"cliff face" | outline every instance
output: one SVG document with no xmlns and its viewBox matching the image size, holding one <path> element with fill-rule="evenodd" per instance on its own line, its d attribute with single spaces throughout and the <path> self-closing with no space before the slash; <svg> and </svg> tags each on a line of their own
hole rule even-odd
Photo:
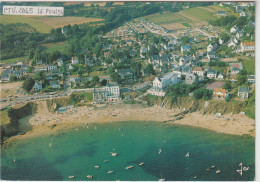
<svg viewBox="0 0 260 182">
<path fill-rule="evenodd" d="M 37 109 L 37 105 L 34 103 L 31 102 L 24 105 L 13 108 L 3 111 L 1 111 L 1 125 L 0 124 L 1 132 L 1 140 L 5 140 L 6 138 L 10 137 L 19 133 L 19 119 L 23 118 L 24 117 L 35 113 Z M 2 117 L 3 114 L 4 117 Z"/>
<path fill-rule="evenodd" d="M 150 96 L 151 95 L 143 97 L 143 100 L 148 102 L 148 103 L 152 105 L 156 105 L 165 107 L 169 109 L 179 108 L 187 110 L 190 112 L 200 112 L 204 114 L 214 114 L 218 113 L 225 114 L 229 114 L 231 113 L 236 114 L 242 112 L 246 110 L 247 105 L 245 101 L 239 101 L 227 102 L 223 100 L 214 99 L 209 101 L 201 100 L 194 100 L 193 98 L 189 97 L 178 97 L 177 99 L 173 99 L 170 97 L 164 97 Z"/>
</svg>

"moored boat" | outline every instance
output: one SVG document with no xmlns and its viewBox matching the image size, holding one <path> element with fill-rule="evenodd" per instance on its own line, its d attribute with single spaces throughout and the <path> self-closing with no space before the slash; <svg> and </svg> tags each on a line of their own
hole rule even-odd
<svg viewBox="0 0 260 182">
<path fill-rule="evenodd" d="M 100 168 L 100 166 L 93 166 L 96 168 Z"/>
<path fill-rule="evenodd" d="M 135 166 L 127 166 L 125 169 L 127 170 L 133 168 Z"/>
<path fill-rule="evenodd" d="M 92 175 L 87 175 L 86 177 L 90 179 L 94 178 L 93 177 Z"/>
<path fill-rule="evenodd" d="M 69 179 L 71 179 L 75 178 L 75 176 L 68 176 Z"/>
<path fill-rule="evenodd" d="M 106 172 L 109 174 L 113 173 L 113 171 L 109 170 L 111 171 Z"/>
<path fill-rule="evenodd" d="M 184 156 L 187 158 L 189 157 L 189 152 Z"/>
<path fill-rule="evenodd" d="M 216 172 L 217 174 L 221 172 L 222 171 L 218 170 Z"/>
<path fill-rule="evenodd" d="M 139 167 L 140 166 L 144 165 L 144 162 L 140 162 L 142 163 L 139 163 Z"/>
<path fill-rule="evenodd" d="M 115 156 L 114 157 L 118 155 L 118 153 L 111 152 L 111 156 Z"/>
</svg>

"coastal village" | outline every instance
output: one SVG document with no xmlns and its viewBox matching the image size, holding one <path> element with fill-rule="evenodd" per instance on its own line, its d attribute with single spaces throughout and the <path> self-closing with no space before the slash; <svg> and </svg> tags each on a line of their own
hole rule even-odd
<svg viewBox="0 0 260 182">
<path fill-rule="evenodd" d="M 171 30 L 149 21 L 143 17 L 134 19 L 102 35 L 99 34 L 92 38 L 97 42 L 92 50 L 84 49 L 79 49 L 70 56 L 54 52 L 49 62 L 44 61 L 41 54 L 35 55 L 33 59 L 25 61 L 18 60 L 14 63 L 1 63 L 1 85 L 10 85 L 23 82 L 18 86 L 14 86 L 12 91 L 2 86 L 1 110 L 24 103 L 40 100 L 49 100 L 73 96 L 70 102 L 66 104 L 58 104 L 55 109 L 56 112 L 63 112 L 70 108 L 91 104 L 95 105 L 104 104 L 108 105 L 115 104 L 132 104 L 143 103 L 152 104 L 151 100 L 167 97 L 175 99 L 179 97 L 188 97 L 198 100 L 203 100 L 216 102 L 221 101 L 232 103 L 238 101 L 247 103 L 254 98 L 255 80 L 254 70 L 248 71 L 248 60 L 255 60 L 255 51 L 254 32 L 249 31 L 255 24 L 250 20 L 243 24 L 239 21 L 228 29 L 203 22 L 196 24 L 192 27 Z M 235 13 L 238 19 L 251 15 L 249 8 L 254 6 L 254 3 L 230 3 L 225 2 L 214 5 L 220 7 L 225 7 L 228 11 L 217 11 L 214 15 L 221 19 L 228 17 L 231 13 Z M 70 27 L 64 26 L 61 30 L 61 36 L 68 36 Z M 244 111 L 240 113 L 244 115 L 250 114 L 254 116 L 254 111 Z M 165 108 L 164 101 L 155 104 Z"/>
<path fill-rule="evenodd" d="M 36 98 L 47 98 L 43 94 L 54 93 L 55 96 L 61 95 L 62 96 L 71 94 L 73 92 L 93 92 L 93 102 L 102 103 L 109 101 L 117 101 L 127 99 L 135 99 L 126 93 L 141 90 L 145 95 L 165 96 L 167 87 L 176 84 L 193 84 L 206 83 L 204 87 L 212 91 L 213 98 L 224 99 L 228 100 L 231 95 L 235 99 L 248 99 L 254 89 L 255 75 L 247 73 L 245 71 L 243 59 L 250 57 L 254 60 L 255 44 L 253 35 L 246 31 L 246 26 L 255 26 L 249 22 L 245 27 L 241 28 L 235 25 L 228 30 L 208 24 L 201 24 L 196 26 L 174 31 L 170 31 L 165 28 L 150 22 L 142 18 L 139 18 L 126 23 L 122 26 L 109 32 L 104 35 L 98 35 L 99 47 L 98 55 L 94 54 L 87 50 L 79 50 L 70 60 L 61 57 L 53 61 L 53 64 L 48 64 L 39 59 L 33 61 L 21 62 L 18 59 L 16 64 L 1 64 L 2 70 L 1 79 L 2 83 L 8 82 L 10 83 L 32 77 L 34 78 L 32 88 L 28 90 L 31 97 L 14 102 L 8 106 L 35 99 L 33 95 L 38 94 Z M 239 5 L 234 5 L 239 16 L 245 16 L 247 8 L 253 5 L 252 3 L 244 3 Z M 12 94 L 7 98 L 1 98 L 1 102 L 12 101 Z M 218 11 L 217 16 L 226 16 L 226 11 Z M 66 35 L 67 29 L 65 26 L 61 32 Z M 229 3 L 220 3 L 222 7 Z M 225 53 L 225 49 L 230 50 Z"/>
<path fill-rule="evenodd" d="M 73 148 L 73 137 L 84 137 L 84 143 L 80 140 L 76 143 L 87 148 L 70 158 L 73 150 L 69 150 L 68 161 L 76 156 L 77 160 L 82 156 L 91 158 L 83 168 L 88 168 L 87 174 L 82 175 L 70 169 L 60 176 L 60 179 L 93 179 L 98 180 L 106 174 L 111 178 L 122 173 L 151 167 L 148 160 L 143 156 L 134 162 L 128 162 L 126 167 L 121 169 L 113 163 L 122 156 L 127 161 L 122 148 L 113 141 L 101 145 L 108 155 L 96 160 L 96 143 L 104 141 L 99 132 L 109 133 L 109 137 L 124 139 L 133 135 L 132 130 L 123 125 L 113 125 L 117 122 L 141 122 L 136 125 L 138 133 L 145 134 L 144 139 L 154 142 L 148 150 L 155 162 L 161 165 L 165 154 L 171 154 L 171 142 L 174 141 L 174 151 L 177 147 L 174 139 L 166 138 L 164 133 L 153 140 L 148 138 L 154 136 L 141 131 L 145 131 L 153 127 L 160 132 L 174 130 L 179 132 L 171 132 L 172 136 L 193 136 L 182 133 L 188 126 L 193 129 L 199 127 L 207 130 L 196 131 L 195 136 L 202 133 L 209 137 L 205 141 L 201 139 L 198 144 L 209 141 L 211 149 L 215 146 L 211 139 L 210 129 L 219 139 L 222 133 L 241 136 L 245 143 L 255 136 L 255 23 L 254 19 L 255 3 L 251 2 L 214 2 L 199 6 L 174 1 L 169 11 L 164 10 L 165 6 L 161 5 L 156 13 L 139 14 L 127 19 L 127 13 L 122 15 L 126 20 L 109 15 L 114 9 L 123 7 L 132 8 L 140 6 L 150 6 L 151 2 L 144 2 L 119 4 L 106 2 L 102 7 L 94 3 L 88 6 L 84 4 L 69 4 L 67 10 L 69 16 L 84 15 L 79 7 L 94 9 L 93 14 L 101 16 L 107 8 L 108 15 L 101 21 L 78 25 L 74 24 L 51 29 L 50 33 L 42 34 L 27 32 L 24 41 L 35 48 L 26 50 L 27 46 L 21 47 L 29 53 L 21 59 L 17 56 L 1 61 L 0 68 L 1 96 L 0 100 L 1 124 L 1 140 L 8 149 L 12 141 L 32 137 L 49 137 L 42 144 L 48 152 L 57 152 L 63 141 L 66 153 L 68 148 Z M 220 177 L 228 171 L 214 159 L 207 159 L 202 172 L 190 172 L 184 180 L 190 179 L 194 180 L 198 178 L 204 180 L 203 176 L 212 175 Z M 184 148 L 178 154 L 185 163 L 185 172 L 189 168 L 188 161 L 195 163 L 197 148 L 186 146 L 189 142 L 185 141 Z M 212 19 L 200 21 L 194 17 L 188 17 L 185 11 L 197 9 L 209 11 Z M 186 22 L 162 23 L 157 21 L 174 12 L 179 19 L 190 20 Z M 13 155 L 5 158 L 8 164 L 19 165 L 19 155 Z M 166 180 L 160 168 L 160 175 L 152 174 L 161 181 Z M 22 23 L 9 30 L 19 30 L 19 26 L 30 28 Z M 61 166 L 68 163 L 61 158 L 55 159 L 59 166 L 59 159 L 63 162 Z M 14 45 L 21 45 L 21 40 L 13 40 Z M 235 150 L 231 147 L 223 146 L 225 150 Z M 43 40 L 41 44 L 36 45 L 37 39 Z M 229 135 L 223 137 L 222 141 L 228 140 Z M 69 136 L 70 140 L 58 141 Z M 67 133 L 68 129 L 72 132 L 71 136 Z M 12 37 L 8 34 L 6 39 Z M 33 141 L 29 145 L 35 145 Z M 159 169 L 158 165 L 155 171 Z"/>
</svg>

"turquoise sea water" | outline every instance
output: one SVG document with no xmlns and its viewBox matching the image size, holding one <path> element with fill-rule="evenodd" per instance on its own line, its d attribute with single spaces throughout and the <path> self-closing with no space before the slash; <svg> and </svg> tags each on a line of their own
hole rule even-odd
<svg viewBox="0 0 260 182">
<path fill-rule="evenodd" d="M 168 180 L 203 180 L 253 180 L 255 175 L 255 165 L 254 138 L 244 139 L 239 136 L 222 134 L 202 129 L 196 128 L 151 122 L 116 122 L 104 124 L 89 124 L 89 129 L 85 127 L 81 127 L 77 130 L 74 128 L 58 135 L 54 135 L 27 139 L 26 140 L 13 142 L 9 147 L 2 147 L 1 174 L 1 179 L 8 180 L 100 180 L 157 180 L 161 178 Z M 236 171 L 242 161 L 243 166 L 249 167 L 249 171 L 244 171 L 242 176 Z M 112 157 L 110 152 L 117 152 L 118 156 Z M 184 157 L 187 151 L 190 155 L 189 159 Z M 135 167 L 128 170 L 124 168 L 131 165 Z M 213 165 L 217 167 L 208 171 L 205 171 Z M 93 179 L 86 178 L 87 175 L 94 175 Z M 108 174 L 107 170 L 113 170 L 114 174 Z M 75 176 L 75 179 L 68 179 L 68 176 Z M 143 166 L 137 165 L 141 162 L 145 162 Z M 216 174 L 217 169 L 221 170 L 220 174 Z M 162 150 L 161 154 L 157 154 L 160 148 Z M 106 164 L 103 160 L 109 160 Z M 99 169 L 93 167 L 99 165 Z M 197 175 L 196 179 L 192 178 Z"/>
</svg>

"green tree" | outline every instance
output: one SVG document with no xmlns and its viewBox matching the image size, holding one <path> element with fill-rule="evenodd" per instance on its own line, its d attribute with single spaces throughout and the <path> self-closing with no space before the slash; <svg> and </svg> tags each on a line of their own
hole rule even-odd
<svg viewBox="0 0 260 182">
<path fill-rule="evenodd" d="M 99 78 L 98 76 L 94 76 L 92 80 L 95 85 L 97 85 L 98 84 L 100 79 Z"/>
<path fill-rule="evenodd" d="M 23 82 L 22 87 L 22 88 L 28 92 L 30 92 L 30 91 L 34 85 L 35 81 L 31 78 L 28 78 Z"/>
<path fill-rule="evenodd" d="M 134 62 L 132 68 L 133 68 L 138 79 L 139 78 L 141 77 L 141 63 L 139 62 L 135 63 Z"/>
<path fill-rule="evenodd" d="M 228 80 L 223 86 L 222 88 L 225 89 L 229 90 L 232 89 L 231 81 Z"/>
<path fill-rule="evenodd" d="M 121 80 L 121 78 L 119 74 L 115 72 L 113 74 L 112 72 L 111 78 L 113 82 L 118 82 L 118 84 Z"/>
<path fill-rule="evenodd" d="M 247 72 L 244 70 L 240 70 L 240 71 L 237 76 L 237 85 L 239 86 L 245 84 L 247 81 Z"/>
<path fill-rule="evenodd" d="M 193 96 L 196 100 L 201 99 L 206 100 L 210 100 L 212 98 L 213 92 L 214 91 L 210 90 L 204 88 L 200 88 L 198 89 L 193 92 Z"/>
<path fill-rule="evenodd" d="M 44 80 L 45 80 L 46 76 L 46 73 L 44 71 L 41 71 L 37 72 L 34 76 L 34 80 L 39 80 L 37 81 Z"/>
<path fill-rule="evenodd" d="M 107 82 L 106 78 L 105 80 L 104 78 L 101 82 L 102 87 L 103 86 L 106 86 Z"/>
<path fill-rule="evenodd" d="M 15 76 L 11 76 L 10 80 L 12 81 L 16 81 L 17 79 L 17 77 Z"/>
<path fill-rule="evenodd" d="M 189 38 L 185 36 L 181 38 L 181 41 L 182 45 L 187 45 L 185 44 L 189 43 Z"/>
<path fill-rule="evenodd" d="M 100 44 L 101 43 L 96 43 L 95 48 L 94 46 L 93 51 L 97 56 L 98 58 L 100 56 L 102 48 Z"/>
<path fill-rule="evenodd" d="M 153 69 L 153 65 L 152 64 L 148 64 L 146 68 L 145 67 L 145 71 L 146 71 L 148 75 L 155 75 L 155 70 Z"/>
</svg>

